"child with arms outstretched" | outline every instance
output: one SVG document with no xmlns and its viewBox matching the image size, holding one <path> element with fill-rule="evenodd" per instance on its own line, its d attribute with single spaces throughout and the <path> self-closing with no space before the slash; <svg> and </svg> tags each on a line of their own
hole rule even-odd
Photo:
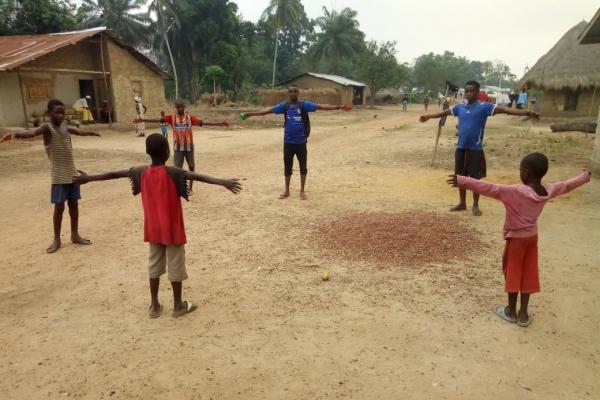
<svg viewBox="0 0 600 400">
<path fill-rule="evenodd" d="M 162 307 L 158 300 L 159 279 L 166 271 L 168 263 L 168 277 L 172 284 L 174 301 L 173 317 L 182 316 L 194 310 L 195 306 L 189 301 L 182 301 L 182 281 L 188 278 L 185 266 L 185 248 L 186 238 L 180 196 L 188 201 L 189 191 L 188 181 L 194 180 L 222 186 L 236 194 L 241 191 L 241 185 L 234 179 L 220 179 L 172 167 L 164 166 L 170 155 L 170 151 L 167 139 L 159 133 L 148 135 L 146 142 L 146 152 L 151 158 L 152 162 L 151 166 L 140 166 L 129 169 L 96 175 L 88 175 L 83 172 L 75 178 L 76 183 L 83 184 L 90 182 L 126 178 L 131 179 L 133 195 L 141 193 L 144 212 L 144 240 L 150 244 L 149 265 L 149 280 L 151 296 L 151 304 L 149 308 L 149 315 L 151 319 L 160 316 Z"/>
<path fill-rule="evenodd" d="M 55 205 L 53 218 L 54 238 L 52 244 L 46 249 L 47 253 L 55 253 L 61 246 L 61 229 L 64 210 L 64 202 L 68 203 L 71 222 L 71 241 L 76 244 L 88 245 L 92 242 L 80 236 L 78 229 L 78 222 L 79 216 L 78 201 L 81 197 L 79 185 L 73 182 L 73 177 L 76 173 L 70 135 L 87 136 L 101 136 L 97 133 L 81 131 L 74 127 L 67 125 L 65 121 L 65 106 L 60 100 L 52 99 L 47 103 L 47 114 L 50 118 L 50 122 L 39 127 L 5 135 L 0 142 L 15 139 L 28 139 L 42 135 L 45 149 L 50 162 L 51 188 L 51 203 Z"/>
<path fill-rule="evenodd" d="M 528 313 L 528 305 L 530 294 L 540 292 L 538 268 L 538 242 L 537 221 L 546 203 L 553 198 L 571 191 L 588 182 L 591 175 L 587 170 L 583 170 L 579 175 L 566 181 L 547 184 L 542 184 L 541 180 L 546 175 L 548 168 L 548 158 L 540 153 L 532 153 L 523 158 L 520 165 L 520 176 L 523 184 L 507 185 L 488 183 L 473 178 L 452 174 L 447 182 L 454 187 L 471 190 L 472 192 L 500 200 L 506 208 L 506 217 L 503 232 L 506 243 L 503 258 L 503 271 L 505 278 L 505 290 L 508 294 L 508 306 L 497 306 L 494 311 L 500 318 L 523 327 L 528 326 L 532 320 Z M 521 293 L 521 306 L 518 313 L 516 307 L 519 293 Z"/>
</svg>

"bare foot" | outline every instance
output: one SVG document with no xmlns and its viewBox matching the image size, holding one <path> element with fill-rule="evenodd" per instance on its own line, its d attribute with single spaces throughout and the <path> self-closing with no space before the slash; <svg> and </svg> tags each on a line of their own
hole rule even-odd
<svg viewBox="0 0 600 400">
<path fill-rule="evenodd" d="M 289 197 L 289 192 L 286 192 L 282 193 L 279 197 L 279 199 L 285 199 Z"/>
<path fill-rule="evenodd" d="M 462 204 L 460 204 L 458 205 L 453 207 L 448 211 L 454 212 L 461 211 L 465 211 L 467 209 L 466 205 Z"/>
<path fill-rule="evenodd" d="M 300 192 L 300 199 L 303 200 L 307 200 L 307 196 L 306 196 L 305 192 Z"/>
<path fill-rule="evenodd" d="M 472 214 L 475 216 L 481 216 L 482 214 L 482 213 L 478 206 L 473 206 L 472 210 Z"/>
<path fill-rule="evenodd" d="M 78 235 L 72 235 L 71 238 L 72 243 L 76 244 L 85 245 L 90 245 L 93 243 L 89 240 L 84 238 L 77 234 Z"/>
<path fill-rule="evenodd" d="M 51 245 L 46 250 L 48 254 L 50 254 L 54 253 L 61 247 L 61 243 L 60 239 L 55 239 Z"/>
</svg>

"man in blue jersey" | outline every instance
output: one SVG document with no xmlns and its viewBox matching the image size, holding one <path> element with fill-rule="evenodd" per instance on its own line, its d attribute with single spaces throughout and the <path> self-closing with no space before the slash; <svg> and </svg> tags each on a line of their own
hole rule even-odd
<svg viewBox="0 0 600 400">
<path fill-rule="evenodd" d="M 271 107 L 256 112 L 242 113 L 240 116 L 242 120 L 256 116 L 263 116 L 271 113 L 284 115 L 284 147 L 283 151 L 284 161 L 285 188 L 283 193 L 278 197 L 282 200 L 290 196 L 289 188 L 292 174 L 293 162 L 294 156 L 296 156 L 300 167 L 301 183 L 300 198 L 306 201 L 305 186 L 307 171 L 307 140 L 310 133 L 310 121 L 307 114 L 319 110 L 337 110 L 348 111 L 352 109 L 352 106 L 346 105 L 330 105 L 318 104 L 308 101 L 303 101 L 298 99 L 299 93 L 299 88 L 295 85 L 291 85 L 288 89 L 289 101 L 283 102 Z"/>
<path fill-rule="evenodd" d="M 458 118 L 458 141 L 455 154 L 455 174 L 480 179 L 486 176 L 486 164 L 483 146 L 485 125 L 488 117 L 498 114 L 505 114 L 519 116 L 526 116 L 538 120 L 539 114 L 534 112 L 503 107 L 490 103 L 477 101 L 480 85 L 477 81 L 468 81 L 465 86 L 465 97 L 468 102 L 455 105 L 450 109 L 438 113 L 422 115 L 419 120 L 425 123 L 428 119 L 452 115 Z M 466 200 L 466 190 L 459 188 L 460 203 L 449 211 L 463 211 L 467 209 Z M 479 217 L 481 213 L 478 205 L 479 194 L 473 192 L 473 203 L 472 214 Z"/>
</svg>

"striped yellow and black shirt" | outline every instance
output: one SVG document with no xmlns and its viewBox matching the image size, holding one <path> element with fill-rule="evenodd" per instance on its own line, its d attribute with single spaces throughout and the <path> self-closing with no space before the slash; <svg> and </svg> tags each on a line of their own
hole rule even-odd
<svg viewBox="0 0 600 400">
<path fill-rule="evenodd" d="M 51 133 L 50 143 L 45 147 L 51 166 L 50 170 L 51 174 L 51 180 L 52 184 L 71 184 L 76 173 L 71 140 L 65 121 L 58 127 L 53 126 L 51 122 L 47 124 Z"/>
</svg>

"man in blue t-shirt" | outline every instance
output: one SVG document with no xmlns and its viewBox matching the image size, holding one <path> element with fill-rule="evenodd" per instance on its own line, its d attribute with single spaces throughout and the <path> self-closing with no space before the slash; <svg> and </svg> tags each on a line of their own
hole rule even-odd
<svg viewBox="0 0 600 400">
<path fill-rule="evenodd" d="M 308 101 L 298 101 L 299 89 L 296 85 L 291 85 L 288 89 L 289 101 L 283 102 L 276 105 L 257 112 L 242 113 L 240 116 L 243 121 L 249 117 L 266 115 L 271 113 L 278 114 L 284 114 L 284 164 L 285 186 L 284 192 L 279 196 L 280 200 L 289 197 L 289 188 L 292 174 L 293 160 L 294 156 L 297 157 L 300 167 L 301 183 L 300 198 L 306 201 L 305 186 L 307 171 L 307 139 L 310 132 L 310 123 L 308 117 L 308 113 L 320 110 L 337 110 L 348 111 L 352 109 L 352 106 L 346 105 L 328 105 L 318 104 Z"/>
<path fill-rule="evenodd" d="M 453 115 L 458 118 L 458 141 L 455 154 L 455 174 L 480 179 L 486 176 L 486 164 L 483 146 L 485 126 L 488 117 L 498 114 L 505 114 L 519 116 L 526 116 L 538 120 L 539 113 L 503 107 L 490 103 L 477 100 L 480 86 L 477 81 L 468 81 L 465 86 L 465 97 L 467 102 L 456 105 L 450 109 L 438 113 L 422 115 L 419 120 L 424 123 L 431 118 L 440 118 L 444 116 Z M 463 211 L 467 209 L 466 200 L 466 190 L 459 188 L 460 203 L 449 211 Z M 478 205 L 479 194 L 473 192 L 473 215 L 480 216 L 481 212 Z"/>
</svg>

